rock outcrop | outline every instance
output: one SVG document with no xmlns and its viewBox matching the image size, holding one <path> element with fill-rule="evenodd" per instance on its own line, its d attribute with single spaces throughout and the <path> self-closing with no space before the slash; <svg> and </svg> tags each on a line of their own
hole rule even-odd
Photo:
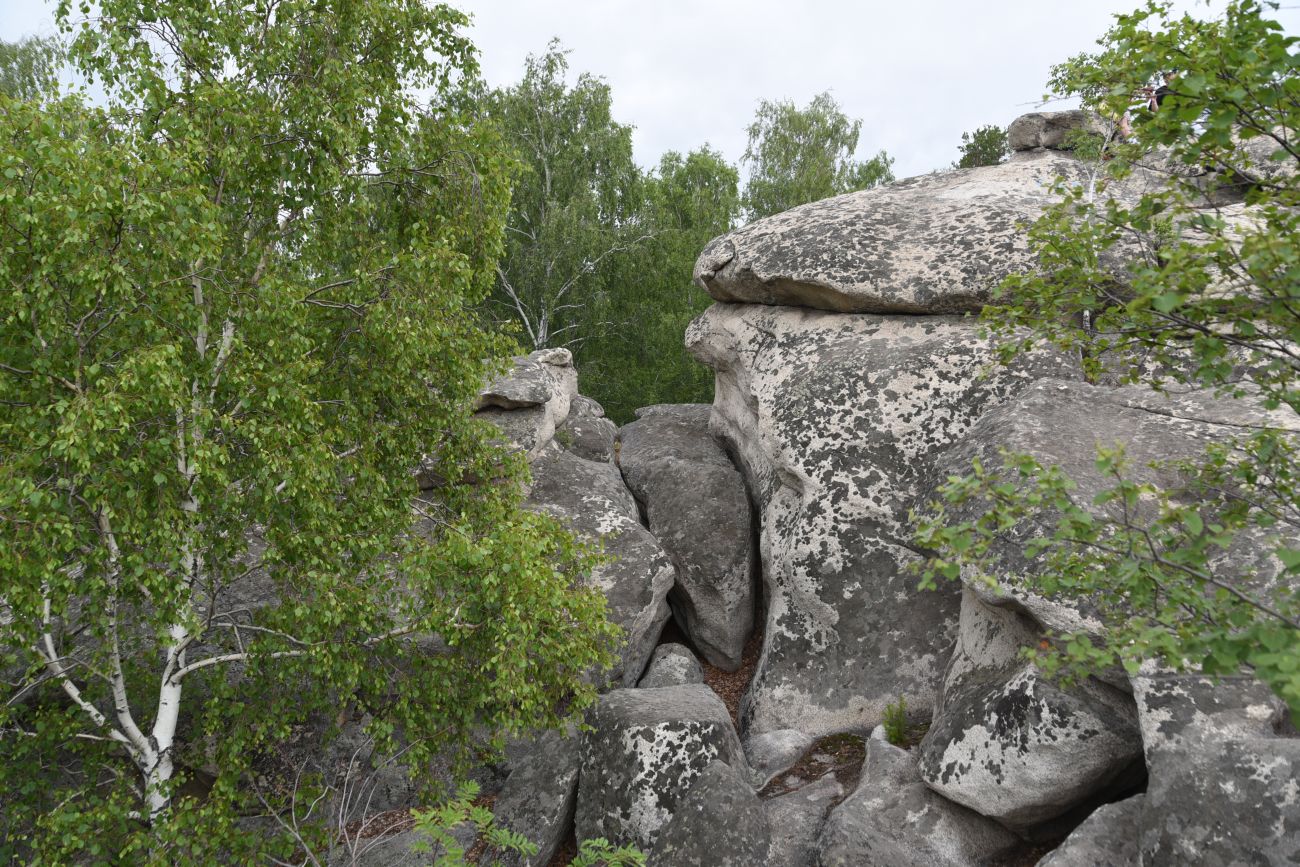
<svg viewBox="0 0 1300 867">
<path fill-rule="evenodd" d="M 1093 113 L 1077 109 L 1057 112 L 1036 112 L 1023 115 L 1015 119 L 1007 129 L 1007 144 L 1014 151 L 1028 151 L 1036 149 L 1071 150 L 1071 135 L 1077 131 L 1105 137 L 1112 133 L 1111 126 Z"/>
<path fill-rule="evenodd" d="M 528 860 L 517 853 L 497 854 L 494 859 L 504 867 L 524 867 L 527 863 L 548 864 L 563 843 L 572 826 L 575 811 L 579 768 L 578 737 L 574 734 L 548 732 L 540 735 L 526 745 L 493 803 L 492 810 L 497 826 L 522 834 L 539 848 L 537 854 Z"/>
<path fill-rule="evenodd" d="M 806 307 L 846 313 L 937 314 L 976 312 L 995 299 L 992 292 L 1006 275 L 1029 271 L 1037 265 L 1022 226 L 1038 217 L 1057 198 L 1052 190 L 1058 176 L 1082 182 L 1086 169 L 1078 160 L 1054 150 L 1023 152 L 1002 165 L 931 174 L 808 204 L 757 221 L 711 241 L 696 262 L 695 281 L 717 301 Z M 1161 180 L 1159 174 L 1139 169 L 1127 182 L 1110 186 L 1110 193 L 1125 201 Z"/>
<path fill-rule="evenodd" d="M 1025 520 L 991 551 L 1001 590 L 953 583 L 925 593 L 916 588 L 913 509 L 925 507 L 948 476 L 967 472 L 974 458 L 995 469 L 1005 451 L 1028 454 L 1074 478 L 1079 506 L 1102 512 L 1093 497 L 1109 483 L 1095 465 L 1096 447 L 1123 444 L 1136 480 L 1191 498 L 1180 472 L 1151 462 L 1190 457 L 1248 427 L 1269 426 L 1300 433 L 1289 414 L 1204 393 L 1084 383 L 1076 358 L 1043 351 L 999 368 L 993 345 L 967 313 L 985 307 L 1002 277 L 1036 267 L 1022 227 L 1053 201 L 1056 178 L 1079 179 L 1092 170 L 1069 153 L 1071 129 L 1107 133 L 1104 122 L 1081 112 L 1028 114 L 1009 130 L 1015 155 L 1004 165 L 936 174 L 795 208 L 714 239 L 698 258 L 696 280 L 717 301 L 686 333 L 688 349 L 716 372 L 714 405 L 649 407 L 621 431 L 581 394 L 567 352 L 532 353 L 482 393 L 479 412 L 528 455 L 534 472 L 529 504 L 559 517 L 614 556 L 591 577 L 627 636 L 619 666 L 595 707 L 580 738 L 533 750 L 514 763 L 497 798 L 498 821 L 540 843 L 547 859 L 565 832 L 638 845 L 655 864 L 861 865 L 972 865 L 1024 860 L 1027 841 L 1066 840 L 1040 863 L 1051 866 L 1300 863 L 1300 738 L 1273 693 L 1250 679 L 1216 683 L 1193 674 L 1104 672 L 1070 687 L 1050 680 L 1021 653 L 1063 632 L 1095 633 L 1101 626 L 1093 603 L 1045 598 L 1031 588 L 1044 561 L 1025 558 L 1023 541 L 1042 529 Z M 904 751 L 873 735 L 858 774 L 859 749 L 836 752 L 825 735 L 865 735 L 899 699 L 930 726 L 920 744 Z M 1265 592 L 1287 578 L 1263 534 L 1246 534 L 1212 565 Z M 740 709 L 740 732 L 712 683 L 733 700 L 742 651 L 759 614 L 763 647 Z M 1125 202 L 1169 174 L 1151 161 L 1105 191 Z M 664 636 L 670 605 L 683 634 Z M 1230 219 L 1247 219 L 1248 205 L 1224 209 Z M 1122 277 L 1124 249 L 1106 266 Z"/>
<path fill-rule="evenodd" d="M 670 643 L 660 645 L 656 648 L 644 675 L 637 685 L 641 688 L 653 688 L 703 683 L 703 672 L 698 661 L 688 648 L 682 645 Z"/>
<path fill-rule="evenodd" d="M 697 779 L 716 761 L 744 768 L 744 755 L 725 705 L 708 687 L 699 684 L 661 688 L 617 690 L 602 696 L 587 718 L 590 729 L 581 740 L 581 768 L 576 823 L 579 839 L 603 838 L 618 844 L 634 843 L 646 851 L 653 847 L 662 827 L 671 819 Z"/>
<path fill-rule="evenodd" d="M 751 867 L 768 863 L 770 832 L 768 816 L 763 805 L 742 774 L 723 762 L 714 762 L 697 779 L 670 819 L 661 829 L 656 843 L 647 860 L 649 867 Z"/>
<path fill-rule="evenodd" d="M 578 395 L 577 374 L 570 352 L 564 348 L 537 351 L 514 359 L 513 369 L 487 386 L 479 395 L 476 405 L 476 416 L 497 426 L 508 441 L 532 457 L 538 456 L 552 440 L 558 426 L 568 418 L 572 399 Z"/>
<path fill-rule="evenodd" d="M 958 867 L 986 863 L 1010 853 L 1020 843 L 1017 837 L 987 818 L 943 798 L 923 784 L 910 753 L 876 739 L 867 741 L 867 755 L 858 789 L 831 813 L 820 839 L 818 867 L 857 867 L 864 864 L 878 864 L 893 867 Z"/>
<path fill-rule="evenodd" d="M 1150 780 L 1139 819 L 1141 864 L 1151 867 L 1192 863 L 1212 865 L 1300 863 L 1300 741 L 1286 719 L 1285 708 L 1271 691 L 1252 679 L 1239 677 L 1218 682 L 1193 675 L 1173 675 L 1150 667 L 1133 679 Z"/>
<path fill-rule="evenodd" d="M 1044 678 L 1036 667 L 1020 659 L 1021 648 L 1036 646 L 1043 633 L 1014 610 L 987 605 L 968 589 L 963 596 L 958 640 L 932 724 L 918 750 L 921 776 L 935 791 L 1013 829 L 1028 830 L 1065 813 L 1117 784 L 1131 783 L 1128 773 L 1143 750 L 1133 700 L 1122 690 L 1091 678 L 1071 688 L 1061 687 Z"/>
<path fill-rule="evenodd" d="M 649 527 L 677 565 L 677 581 L 669 600 L 679 624 L 705 659 L 728 672 L 740 666 L 743 648 L 753 628 L 757 571 L 749 503 L 742 478 L 719 443 L 709 433 L 710 408 L 705 405 L 664 405 L 638 409 L 638 420 L 621 428 L 619 463 L 627 484 L 643 508 Z"/>
<path fill-rule="evenodd" d="M 606 597 L 610 619 L 625 631 L 621 664 L 612 676 L 624 686 L 633 686 L 641 678 L 669 614 L 667 596 L 675 581 L 676 570 L 667 552 L 639 520 L 636 505 L 614 464 L 585 460 L 570 453 L 556 450 L 547 453 L 533 462 L 534 483 L 528 503 L 567 522 L 580 537 L 601 542 L 612 559 L 594 569 L 587 583 L 600 589 Z"/>
<path fill-rule="evenodd" d="M 686 337 L 692 354 L 715 369 L 716 393 L 711 426 L 735 454 L 760 509 L 760 545 L 768 606 L 763 653 L 743 711 L 747 732 L 794 728 L 814 735 L 868 729 L 880 722 L 885 705 L 903 696 L 912 708 L 930 708 L 954 638 L 958 611 L 957 588 L 921 595 L 908 567 L 917 560 L 906 519 L 929 463 L 963 438 L 976 419 L 1038 378 L 1069 372 L 1068 362 L 1048 354 L 1008 369 L 994 366 L 991 346 L 976 325 L 957 317 L 893 317 L 754 305 L 716 304 L 693 322 Z"/>
</svg>

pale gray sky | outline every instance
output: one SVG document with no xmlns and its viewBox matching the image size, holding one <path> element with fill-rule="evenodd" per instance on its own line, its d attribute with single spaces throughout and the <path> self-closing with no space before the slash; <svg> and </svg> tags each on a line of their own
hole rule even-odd
<svg viewBox="0 0 1300 867">
<path fill-rule="evenodd" d="M 1034 107 L 1043 94 L 1050 66 L 1094 45 L 1115 14 L 1137 8 L 1138 0 L 858 0 L 551 0 L 449 0 L 475 17 L 470 34 L 480 50 L 485 78 L 495 86 L 518 80 L 527 53 L 541 53 L 553 35 L 571 49 L 571 70 L 600 74 L 611 84 L 616 118 L 635 127 L 636 158 L 652 167 L 666 149 L 687 151 L 707 141 L 735 162 L 745 150 L 745 130 L 760 100 L 789 98 L 803 105 L 819 91 L 829 90 L 850 116 L 864 119 L 860 156 L 885 148 L 896 159 L 895 172 L 901 178 L 949 165 L 956 157 L 961 133 L 991 122 L 1004 125 Z M 37 0 L 0 0 L 0 39 L 53 31 L 52 4 Z M 1289 33 L 1300 33 L 1300 0 L 1288 0 L 1277 15 Z M 1204 16 L 1224 3 L 1184 0 L 1180 5 Z"/>
</svg>

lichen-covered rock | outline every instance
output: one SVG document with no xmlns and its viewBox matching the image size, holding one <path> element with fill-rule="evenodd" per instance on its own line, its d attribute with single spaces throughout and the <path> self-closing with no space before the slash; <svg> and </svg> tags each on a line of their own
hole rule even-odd
<svg viewBox="0 0 1300 867">
<path fill-rule="evenodd" d="M 576 735 L 552 731 L 543 733 L 529 742 L 521 757 L 511 763 L 512 769 L 491 807 L 497 826 L 520 833 L 539 848 L 537 854 L 529 859 L 514 853 L 497 853 L 493 861 L 507 867 L 522 867 L 526 864 L 548 864 L 563 843 L 571 828 L 575 809 L 579 769 L 578 739 Z"/>
<path fill-rule="evenodd" d="M 527 356 L 515 357 L 512 371 L 490 383 L 480 394 L 475 405 L 477 418 L 490 422 L 501 430 L 504 438 L 532 458 L 538 457 L 551 442 L 557 429 L 569 416 L 571 403 L 578 393 L 577 372 L 573 365 L 571 353 L 565 349 L 538 350 Z M 431 487 L 422 478 L 422 487 Z"/>
<path fill-rule="evenodd" d="M 661 687 L 704 683 L 703 671 L 698 661 L 688 648 L 680 644 L 668 643 L 657 647 L 645 672 L 637 686 L 641 688 L 657 688 Z"/>
<path fill-rule="evenodd" d="M 880 722 L 886 705 L 901 696 L 920 713 L 930 708 L 950 650 L 957 619 L 959 592 L 955 587 L 921 593 L 907 568 L 917 560 L 908 519 L 921 479 L 935 457 L 958 442 L 982 413 L 1013 396 L 1035 377 L 1068 373 L 1069 362 L 1054 356 L 1035 357 L 1014 368 L 997 367 L 977 324 L 954 317 L 888 317 L 747 305 L 716 304 L 692 323 L 687 336 L 689 350 L 717 372 L 711 427 L 736 456 L 760 511 L 760 546 L 768 604 L 764 648 L 742 712 L 747 735 L 792 727 L 813 736 L 870 728 Z"/>
<path fill-rule="evenodd" d="M 765 801 L 771 832 L 771 841 L 766 867 L 813 867 L 817 857 L 817 842 L 830 810 L 845 797 L 846 791 L 834 774 L 829 774 L 792 792 Z"/>
<path fill-rule="evenodd" d="M 1012 851 L 1019 843 L 1018 838 L 995 822 L 935 794 L 921 781 L 910 753 L 881 741 L 868 739 L 866 760 L 857 790 L 831 813 L 819 841 L 818 867 L 859 867 L 863 865 L 888 865 L 892 867 L 963 867 L 987 863 Z"/>
<path fill-rule="evenodd" d="M 1038 862 L 1036 867 L 1138 867 L 1141 863 L 1138 847 L 1139 822 L 1145 795 L 1136 795 L 1121 801 L 1104 805 L 1096 809 L 1055 849 Z"/>
<path fill-rule="evenodd" d="M 1286 733 L 1285 707 L 1268 688 L 1248 677 L 1227 678 L 1219 682 L 1192 675 L 1175 675 L 1148 668 L 1133 680 L 1150 777 L 1140 820 L 1141 864 L 1153 867 L 1193 863 L 1221 867 L 1242 864 L 1300 864 L 1300 737 Z"/>
<path fill-rule="evenodd" d="M 479 394 L 475 408 L 497 407 L 506 410 L 542 405 L 561 395 L 566 398 L 562 415 L 568 415 L 568 399 L 577 395 L 577 373 L 574 367 L 571 353 L 566 349 L 547 349 L 514 358 L 512 370 L 488 384 Z"/>
<path fill-rule="evenodd" d="M 709 405 L 662 405 L 638 409 L 638 420 L 621 428 L 619 463 L 628 486 L 644 508 L 649 527 L 677 564 L 678 578 L 669 599 L 678 622 L 704 658 L 724 670 L 734 671 L 740 666 L 743 649 L 753 627 L 757 578 L 757 554 L 754 547 L 750 504 L 741 475 L 708 429 Z"/>
<path fill-rule="evenodd" d="M 976 311 L 992 300 L 992 291 L 1006 275 L 1033 270 L 1038 265 L 1021 224 L 1035 220 L 1056 198 L 1051 190 L 1058 176 L 1080 181 L 1086 168 L 1072 156 L 1044 150 L 1021 154 L 1003 164 L 921 176 L 796 207 L 755 222 L 711 241 L 698 258 L 694 271 L 695 281 L 717 301 L 802 306 L 844 312 L 935 314 Z M 1162 176 L 1139 169 L 1125 181 L 1110 184 L 1108 194 L 1128 203 L 1140 191 L 1162 182 Z"/>
<path fill-rule="evenodd" d="M 1280 705 L 1268 690 L 1253 682 L 1216 684 L 1203 677 L 1148 673 L 1131 681 L 1149 781 L 1141 819 L 1143 864 L 1201 864 L 1274 863 L 1300 857 L 1300 790 L 1295 782 L 1300 766 L 1300 739 L 1281 736 Z M 1186 389 L 1160 394 L 1143 387 L 1103 388 L 1072 381 L 1039 381 L 1016 399 L 991 411 L 935 466 L 935 477 L 966 470 L 976 456 L 991 468 L 998 462 L 998 449 L 1031 454 L 1043 464 L 1060 466 L 1075 483 L 1075 500 L 1084 508 L 1100 509 L 1093 498 L 1112 482 L 1098 471 L 1093 457 L 1097 446 L 1123 445 L 1130 464 L 1129 479 L 1151 483 L 1180 497 L 1191 496 L 1177 467 L 1152 463 L 1194 458 L 1211 442 L 1222 442 L 1261 426 L 1300 431 L 1300 420 L 1289 412 L 1268 410 L 1248 399 L 1225 401 L 1208 392 Z M 1019 535 L 994 548 L 1003 595 L 996 601 L 1055 631 L 1094 632 L 1100 628 L 1088 603 L 1044 598 L 1031 588 L 1035 564 L 1024 557 Z M 1236 575 L 1241 588 L 1268 596 L 1285 577 L 1265 533 L 1242 533 L 1227 552 L 1218 554 L 1209 567 L 1218 575 Z M 1138 503 L 1135 520 L 1149 516 L 1149 504 Z M 1026 537 L 1038 530 L 1028 521 L 1016 531 Z"/>
<path fill-rule="evenodd" d="M 669 614 L 667 595 L 676 577 L 672 560 L 652 535 L 640 523 L 635 503 L 614 464 L 589 461 L 555 449 L 544 454 L 533 463 L 533 487 L 528 499 L 529 506 L 562 518 L 581 538 L 600 541 L 613 559 L 595 568 L 586 582 L 600 589 L 606 597 L 610 619 L 625 631 L 621 662 L 612 674 L 616 682 L 632 687 L 642 675 Z"/>
<path fill-rule="evenodd" d="M 1101 136 L 1108 135 L 1111 131 L 1109 124 L 1093 112 L 1075 109 L 1055 112 L 1036 112 L 1023 115 L 1013 121 L 1007 131 L 1008 146 L 1014 151 L 1024 151 L 1040 148 L 1059 150 L 1070 150 L 1069 134 L 1077 130 Z"/>
<path fill-rule="evenodd" d="M 793 766 L 808 750 L 814 744 L 814 739 L 805 733 L 790 728 L 753 735 L 745 740 L 744 746 L 750 766 L 765 784 Z"/>
<path fill-rule="evenodd" d="M 671 819 L 661 828 L 656 842 L 647 859 L 649 867 L 750 867 L 767 864 L 770 836 L 767 812 L 740 772 L 717 760 L 703 772 L 677 807 Z"/>
<path fill-rule="evenodd" d="M 687 685 L 661 688 L 616 690 L 601 697 L 588 715 L 589 729 L 581 739 L 581 766 L 576 822 L 578 839 L 604 838 L 620 845 L 633 842 L 645 852 L 652 848 L 662 827 L 674 814 L 696 779 L 716 760 L 741 769 L 745 759 L 727 709 L 717 695 L 704 685 Z"/>
<path fill-rule="evenodd" d="M 958 639 L 932 723 L 918 750 L 919 772 L 926 783 L 940 794 L 1014 829 L 1027 829 L 1063 814 L 1120 781 L 1141 757 L 1142 749 L 1132 697 L 1114 687 L 1091 678 L 1066 688 L 1044 679 L 1036 667 L 1018 658 L 1021 647 L 1035 645 L 1042 633 L 1013 609 L 988 606 L 968 590 L 963 596 Z"/>
</svg>

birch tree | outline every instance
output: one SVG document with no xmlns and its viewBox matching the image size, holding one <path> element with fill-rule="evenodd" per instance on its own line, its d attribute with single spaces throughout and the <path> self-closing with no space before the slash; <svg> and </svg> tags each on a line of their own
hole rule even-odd
<svg viewBox="0 0 1300 867">
<path fill-rule="evenodd" d="M 521 510 L 518 481 L 525 468 L 493 447 L 468 413 L 478 386 L 510 346 L 474 323 L 496 273 L 511 170 L 497 135 L 465 113 L 464 85 L 476 72 L 460 13 L 414 0 L 258 0 L 245 4 L 103 0 L 94 19 L 72 26 L 68 2 L 60 7 L 77 65 L 108 93 L 106 109 L 70 97 L 25 103 L 0 95 L 0 643 L 10 692 L 0 713 L 0 786 L 6 801 L 1 854 L 30 862 L 245 863 L 296 847 L 238 833 L 247 775 L 290 729 L 314 713 L 360 708 L 381 744 L 403 741 L 415 769 L 436 753 L 467 759 L 474 734 L 556 723 L 591 697 L 579 675 L 609 660 L 602 599 L 573 585 L 591 559 L 553 520 Z M 200 765 L 216 776 L 202 800 L 176 798 Z M 417 500 L 414 468 L 437 484 Z M 427 109 L 406 96 L 416 87 L 435 95 Z"/>
<path fill-rule="evenodd" d="M 892 159 L 883 149 L 864 161 L 855 159 L 863 121 L 849 118 L 829 93 L 825 92 L 814 97 L 805 108 L 800 108 L 790 101 L 762 101 L 748 130 L 748 144 L 741 161 L 749 165 L 749 176 L 741 199 L 747 218 L 752 221 L 806 203 L 887 183 L 893 180 Z"/>
<path fill-rule="evenodd" d="M 606 275 L 611 262 L 654 236 L 645 218 L 642 176 L 632 157 L 631 127 L 613 120 L 610 88 L 603 80 L 585 72 L 569 85 L 567 52 L 554 39 L 542 56 L 529 55 L 519 84 L 489 93 L 486 112 L 497 122 L 524 167 L 514 189 L 505 250 L 498 272 L 496 303 L 500 313 L 517 323 L 530 347 L 565 346 L 576 349 L 595 331 L 609 326 Z"/>
</svg>

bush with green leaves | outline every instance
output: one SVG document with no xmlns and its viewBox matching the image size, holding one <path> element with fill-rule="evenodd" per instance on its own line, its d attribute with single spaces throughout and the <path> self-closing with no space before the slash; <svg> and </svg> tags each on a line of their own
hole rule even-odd
<svg viewBox="0 0 1300 867">
<path fill-rule="evenodd" d="M 245 863 L 292 854 L 294 841 L 250 832 L 248 780 L 264 777 L 281 742 L 306 720 L 364 714 L 382 752 L 401 741 L 413 769 L 437 755 L 464 768 L 488 739 L 568 719 L 594 695 L 583 674 L 612 660 L 603 597 L 579 583 L 594 557 L 553 519 L 523 509 L 519 487 L 527 466 L 493 444 L 494 432 L 470 415 L 477 389 L 514 347 L 479 325 L 478 310 L 493 283 L 515 166 L 493 127 L 475 121 L 467 85 L 477 73 L 462 14 L 415 0 L 285 0 L 236 4 L 103 0 L 83 25 L 70 24 L 71 3 L 60 5 L 75 64 L 107 94 L 104 108 L 73 95 L 35 100 L 0 94 L 0 667 L 13 690 L 0 708 L 0 844 L 9 858 L 38 863 Z M 434 486 L 417 498 L 416 465 Z M 433 96 L 427 109 L 409 96 L 416 87 Z"/>
<path fill-rule="evenodd" d="M 1037 271 L 1006 280 L 1000 301 L 983 315 L 1007 359 L 1049 343 L 1079 354 L 1087 376 L 1160 387 L 1175 383 L 1292 414 L 1300 410 L 1300 61 L 1296 44 L 1255 0 L 1234 0 L 1212 21 L 1175 15 L 1169 3 L 1153 3 L 1118 19 L 1096 53 L 1075 58 L 1054 70 L 1053 87 L 1108 117 L 1118 117 L 1164 72 L 1177 70 L 1161 108 L 1135 119 L 1132 140 L 1103 142 L 1106 160 L 1094 164 L 1094 184 L 1060 190 L 1063 199 L 1028 230 L 1041 264 Z M 916 541 L 935 554 L 925 566 L 926 582 L 942 577 L 997 581 L 997 545 L 1018 539 L 1035 564 L 1034 590 L 1099 606 L 1107 627 L 1102 637 L 1066 636 L 1038 659 L 1053 670 L 1077 673 L 1153 658 L 1176 670 L 1193 666 L 1210 673 L 1254 672 L 1300 715 L 1300 490 L 1296 485 L 1296 439 L 1280 426 L 1263 425 L 1208 448 L 1199 460 L 1179 463 L 1185 486 L 1175 493 L 1142 483 L 1119 449 L 1102 449 L 1097 470 L 1112 481 L 1092 502 L 1079 502 L 1072 480 L 1027 455 L 1005 455 L 1000 466 L 979 466 L 943 487 L 943 507 L 923 521 Z M 1167 181 L 1130 205 L 1106 197 L 1106 180 L 1127 176 L 1138 162 Z M 1274 555 L 1278 580 L 1234 570 L 1233 543 L 1248 538 Z M 1029 523 L 1042 531 L 1028 541 L 1016 535 Z M 956 511 L 979 517 L 948 521 Z"/>
<path fill-rule="evenodd" d="M 972 132 L 963 132 L 959 149 L 961 155 L 954 164 L 954 168 L 968 168 L 1001 164 L 1010 154 L 1007 132 L 1004 128 L 994 125 L 985 125 Z"/>
</svg>

